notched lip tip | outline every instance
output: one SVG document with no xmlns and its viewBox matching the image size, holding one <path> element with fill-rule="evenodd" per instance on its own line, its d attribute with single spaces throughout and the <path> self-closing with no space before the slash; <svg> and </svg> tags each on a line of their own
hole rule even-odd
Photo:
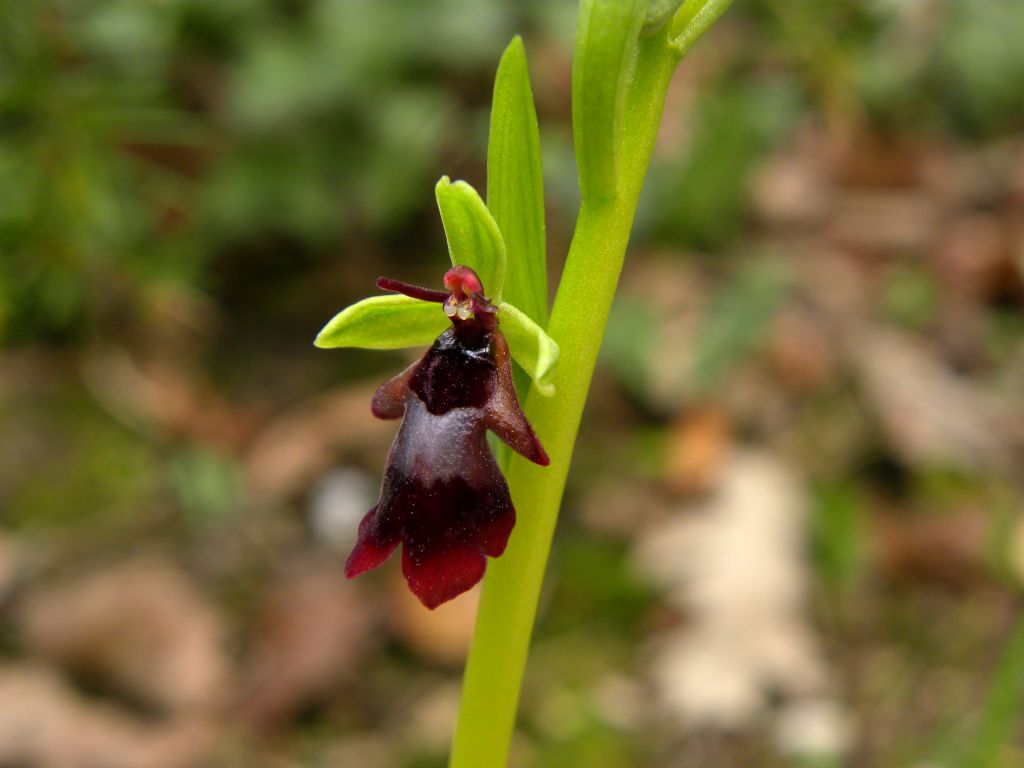
<svg viewBox="0 0 1024 768">
<path fill-rule="evenodd" d="M 443 594 L 429 597 L 420 594 L 410 589 L 423 606 L 432 611 L 443 605 L 452 601 L 469 591 L 474 586 L 480 582 L 476 582 L 468 587 L 452 593 L 447 592 Z"/>
</svg>

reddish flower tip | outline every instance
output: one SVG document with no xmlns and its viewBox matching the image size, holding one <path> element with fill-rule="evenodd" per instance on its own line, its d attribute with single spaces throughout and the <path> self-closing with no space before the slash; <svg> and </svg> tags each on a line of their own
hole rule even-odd
<svg viewBox="0 0 1024 768">
<path fill-rule="evenodd" d="M 410 589 L 428 609 L 433 609 L 467 591 L 482 579 L 486 568 L 486 558 L 479 548 L 469 545 L 463 547 L 452 549 L 440 555 L 418 559 L 413 558 L 409 547 L 403 548 L 402 570 Z"/>
<path fill-rule="evenodd" d="M 462 300 L 477 295 L 483 296 L 483 287 L 478 275 L 471 268 L 464 266 L 455 266 L 446 273 L 443 280 L 444 284 L 452 294 L 455 299 Z"/>
<path fill-rule="evenodd" d="M 385 277 L 379 277 L 376 282 L 377 287 L 380 289 L 403 294 L 412 298 L 430 302 L 442 303 L 449 299 L 449 294 L 443 291 L 439 291 Z"/>
<path fill-rule="evenodd" d="M 445 311 L 453 322 L 420 361 L 382 385 L 373 398 L 372 411 L 381 419 L 403 418 L 389 455 L 379 502 L 366 514 L 359 527 L 357 543 L 346 563 L 345 572 L 350 579 L 383 564 L 401 543 L 403 550 L 402 569 L 410 589 L 430 609 L 466 591 L 483 578 L 487 558 L 502 555 L 516 520 L 508 488 L 485 440 L 488 428 L 525 457 L 545 467 L 550 461 L 522 412 L 513 385 L 508 344 L 497 327 L 496 308 L 486 299 L 478 276 L 469 267 L 455 267 L 445 275 Z M 434 302 L 439 292 L 382 278 L 379 287 Z"/>
<path fill-rule="evenodd" d="M 389 559 L 400 541 L 396 540 L 380 545 L 374 544 L 366 529 L 372 525 L 373 518 L 377 508 L 375 506 L 362 520 L 359 528 L 357 544 L 349 556 L 345 565 L 345 576 L 350 579 L 381 565 Z"/>
</svg>

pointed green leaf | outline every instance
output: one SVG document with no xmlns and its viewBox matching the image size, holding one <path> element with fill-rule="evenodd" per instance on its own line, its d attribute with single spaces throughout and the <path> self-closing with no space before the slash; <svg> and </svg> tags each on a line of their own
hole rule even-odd
<svg viewBox="0 0 1024 768">
<path fill-rule="evenodd" d="M 504 289 L 504 298 L 518 307 L 539 325 L 546 326 L 548 311 L 543 186 L 543 180 L 538 125 L 524 47 L 521 38 L 516 36 L 503 53 L 496 76 L 492 104 L 487 161 L 487 204 L 504 238 L 507 258 L 507 277 Z"/>
<path fill-rule="evenodd" d="M 430 344 L 450 325 L 440 304 L 417 300 L 401 295 L 384 295 L 365 299 L 347 307 L 328 322 L 315 339 L 315 345 L 322 348 L 351 347 L 374 349 L 393 349 Z"/>
<path fill-rule="evenodd" d="M 555 392 L 552 380 L 555 366 L 559 356 L 559 348 L 556 342 L 548 336 L 544 330 L 523 312 L 507 302 L 499 304 L 499 317 L 500 327 L 508 341 L 511 355 L 534 381 L 538 391 L 545 396 L 550 396 Z"/>
<path fill-rule="evenodd" d="M 502 295 L 506 266 L 505 246 L 498 226 L 475 189 L 464 181 L 452 182 L 444 175 L 434 189 L 446 235 L 453 265 L 466 265 L 475 270 L 479 276 L 490 299 L 497 303 Z"/>
<path fill-rule="evenodd" d="M 638 38 L 648 7 L 647 0 L 581 0 L 573 61 L 572 92 L 573 137 L 583 200 L 615 197 L 617 193 L 618 159 L 624 102 Z"/>
<path fill-rule="evenodd" d="M 724 12 L 733 0 L 688 0 L 673 18 L 669 31 L 669 40 L 680 56 L 684 55 L 692 46 Z"/>
</svg>

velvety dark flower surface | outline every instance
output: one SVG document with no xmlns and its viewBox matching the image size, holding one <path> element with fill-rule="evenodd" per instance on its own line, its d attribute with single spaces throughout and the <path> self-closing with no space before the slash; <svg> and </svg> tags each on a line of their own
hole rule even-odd
<svg viewBox="0 0 1024 768">
<path fill-rule="evenodd" d="M 383 384 L 374 396 L 372 410 L 379 419 L 404 419 L 390 451 L 378 502 L 360 523 L 357 543 L 345 566 L 349 579 L 384 563 L 401 543 L 403 572 L 411 590 L 430 609 L 468 590 L 483 577 L 487 558 L 502 555 L 515 522 L 515 513 L 506 483 L 485 440 L 488 428 L 527 459 L 546 466 L 548 458 L 520 408 L 513 384 L 508 344 L 498 328 L 496 308 L 485 298 L 479 278 L 469 267 L 455 267 L 444 276 L 448 293 L 381 279 L 378 286 L 424 300 L 440 302 L 452 323 L 420 361 Z"/>
</svg>

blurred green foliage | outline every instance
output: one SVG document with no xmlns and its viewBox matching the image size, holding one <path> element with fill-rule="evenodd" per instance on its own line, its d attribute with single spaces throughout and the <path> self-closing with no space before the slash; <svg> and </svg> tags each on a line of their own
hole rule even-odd
<svg viewBox="0 0 1024 768">
<path fill-rule="evenodd" d="M 939 308 L 940 297 L 940 287 L 934 274 L 920 265 L 906 264 L 896 264 L 888 271 L 881 293 L 882 308 L 885 314 L 895 322 L 915 329 L 924 329 L 934 322 Z"/>
<path fill-rule="evenodd" d="M 518 3 L 507 0 L 451 0 L 429 5 L 387 0 L 370 3 L 325 0 L 173 1 L 168 2 L 40 0 L 2 4 L 0 19 L 0 335 L 12 340 L 87 338 L 168 290 L 228 291 L 217 276 L 240 250 L 274 249 L 298 270 L 371 237 L 386 239 L 431 210 L 427 186 L 445 166 L 480 168 L 490 72 L 497 52 L 517 30 L 567 43 L 574 3 Z M 727 63 L 694 107 L 694 133 L 678 160 L 657 164 L 640 213 L 641 228 L 662 238 L 720 249 L 742 227 L 745 182 L 755 162 L 805 112 L 859 114 L 890 131 L 926 130 L 991 135 L 1020 123 L 1024 108 L 1019 84 L 1024 78 L 1024 6 L 1014 0 L 912 2 L 831 0 L 755 1 L 733 9 L 731 28 L 716 39 L 730 51 Z M 548 140 L 548 184 L 565 205 L 571 205 L 574 172 L 567 160 L 568 142 Z M 562 115 L 541 115 L 542 122 L 565 121 Z"/>
<path fill-rule="evenodd" d="M 838 591 L 850 588 L 865 574 L 867 536 L 865 530 L 865 502 L 859 489 L 849 483 L 828 485 L 815 489 L 809 532 L 811 551 L 816 569 L 830 589 Z"/>
<path fill-rule="evenodd" d="M 112 420 L 83 393 L 61 389 L 35 393 L 29 402 L 21 401 L 19 407 L 0 407 L 0 422 L 4 424 L 3 469 L 0 473 L 0 496 L 4 503 L 4 522 L 14 529 L 42 530 L 60 528 L 73 534 L 91 530 L 93 536 L 101 536 L 116 523 L 137 519 L 139 506 L 147 503 L 160 488 L 161 478 L 158 452 L 134 433 Z"/>
<path fill-rule="evenodd" d="M 648 206 L 645 213 L 656 236 L 667 241 L 688 243 L 702 248 L 721 249 L 741 230 L 749 176 L 759 159 L 784 136 L 796 117 L 799 106 L 791 85 L 785 81 L 752 79 L 733 83 L 725 82 L 721 88 L 712 88 L 702 95 L 695 106 L 694 134 L 684 155 L 676 162 L 653 164 L 643 200 Z"/>
<path fill-rule="evenodd" d="M 727 372 L 735 364 L 746 357 L 769 330 L 771 320 L 785 299 L 789 288 L 790 279 L 785 268 L 769 260 L 758 260 L 745 263 L 709 308 L 703 320 L 688 376 L 690 386 L 699 393 L 706 393 L 721 385 Z"/>
<path fill-rule="evenodd" d="M 119 301 L 143 300 L 167 280 L 189 288 L 208 288 L 211 266 L 234 250 L 273 238 L 286 250 L 323 249 L 358 231 L 386 233 L 429 205 L 428 190 L 442 154 L 473 139 L 451 82 L 487 73 L 522 15 L 513 3 L 450 0 L 440 8 L 399 2 L 202 2 L 55 2 L 5 3 L 0 11 L 0 249 L 7 255 L 0 275 L 4 336 L 25 341 L 38 335 L 85 338 Z"/>
<path fill-rule="evenodd" d="M 973 733 L 963 739 L 959 749 L 948 749 L 939 757 L 938 764 L 960 768 L 1008 768 L 1019 763 L 1021 753 L 1012 741 L 1019 730 L 1020 713 L 1024 705 L 1024 619 L 1018 619 L 1015 625 L 1009 629 L 1005 643 L 997 662 L 991 670 L 991 683 L 984 706 L 973 724 Z"/>
</svg>

